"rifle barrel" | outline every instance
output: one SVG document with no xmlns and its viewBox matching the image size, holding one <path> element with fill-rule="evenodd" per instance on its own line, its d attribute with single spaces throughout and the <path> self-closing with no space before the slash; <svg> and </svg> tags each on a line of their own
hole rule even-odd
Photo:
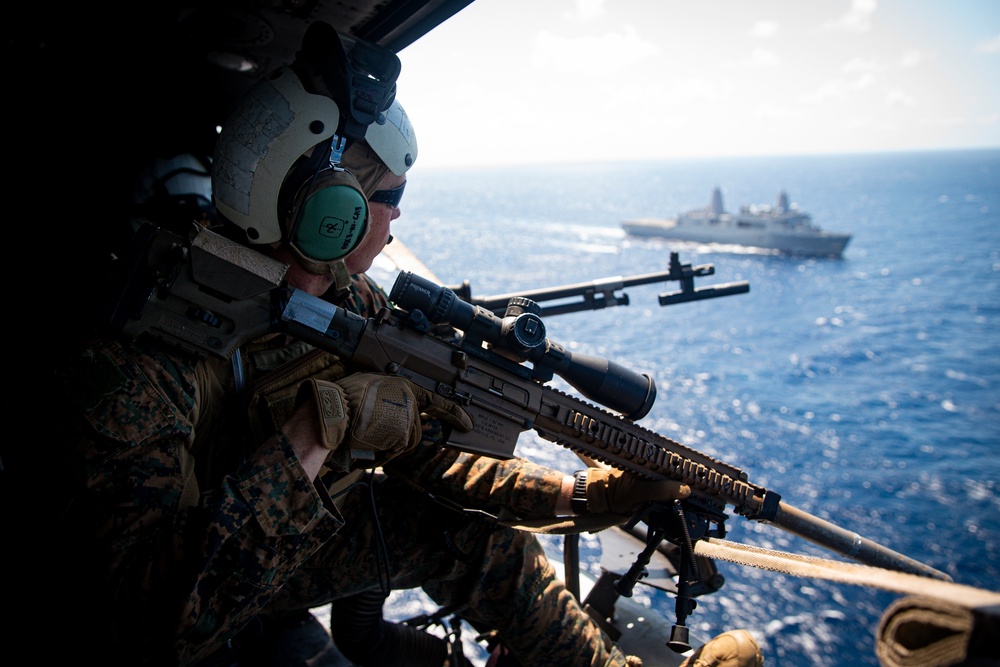
<svg viewBox="0 0 1000 667">
<path fill-rule="evenodd" d="M 701 265 L 684 274 L 676 270 L 636 275 L 627 277 L 617 276 L 555 287 L 479 297 L 466 297 L 468 302 L 499 314 L 503 312 L 512 297 L 527 298 L 540 303 L 563 298 L 583 297 L 583 301 L 570 303 L 563 308 L 556 306 L 549 307 L 545 314 L 558 314 L 628 304 L 627 294 L 616 298 L 614 293 L 624 288 L 668 281 L 681 281 L 684 287 L 682 291 L 660 296 L 660 305 L 720 297 L 749 292 L 749 283 L 743 281 L 693 289 L 693 277 L 715 274 L 713 265 Z"/>
<path fill-rule="evenodd" d="M 949 575 L 852 532 L 788 504 L 780 500 L 774 519 L 766 521 L 776 525 L 791 533 L 866 565 L 899 571 L 946 581 L 953 581 Z"/>
<path fill-rule="evenodd" d="M 510 299 L 514 297 L 523 297 L 540 302 L 583 295 L 589 293 L 600 293 L 617 291 L 626 286 L 626 280 L 619 276 L 550 288 L 471 298 L 469 302 L 489 310 L 494 311 L 505 309 Z"/>
</svg>

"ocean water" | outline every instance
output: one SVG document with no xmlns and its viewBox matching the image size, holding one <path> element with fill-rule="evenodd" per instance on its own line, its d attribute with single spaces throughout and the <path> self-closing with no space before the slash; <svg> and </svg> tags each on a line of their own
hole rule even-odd
<svg viewBox="0 0 1000 667">
<path fill-rule="evenodd" d="M 677 289 L 677 282 L 627 288 L 630 306 L 546 317 L 548 337 L 576 351 L 603 356 L 655 377 L 659 397 L 642 425 L 746 470 L 751 480 L 781 494 L 786 502 L 950 574 L 959 583 L 1000 591 L 1000 150 L 566 165 L 454 170 L 414 169 L 394 232 L 447 286 L 469 280 L 473 295 L 482 296 L 665 271 L 673 250 L 685 264 L 714 266 L 714 275 L 696 279 L 696 287 L 746 279 L 750 293 L 661 308 L 656 296 Z M 719 592 L 702 598 L 686 624 L 703 638 L 736 627 L 748 628 L 759 639 L 770 667 L 876 665 L 874 631 L 882 612 L 899 594 L 869 588 L 796 577 L 719 562 L 726 583 Z M 853 237 L 841 259 L 787 257 L 760 250 L 628 237 L 619 222 L 630 217 L 664 217 L 707 204 L 714 186 L 721 187 L 727 207 L 774 202 L 782 189 L 825 230 L 851 232 Z M 779 529 L 730 516 L 728 540 L 837 560 L 841 557 Z M 517 446 L 520 455 L 569 471 L 579 467 L 574 454 L 526 433 Z M 648 587 L 640 587 L 653 612 L 674 622 L 674 598 Z M 583 539 L 584 567 L 595 574 L 600 553 L 592 539 Z M 381 264 L 382 281 L 391 286 L 392 268 Z"/>
</svg>

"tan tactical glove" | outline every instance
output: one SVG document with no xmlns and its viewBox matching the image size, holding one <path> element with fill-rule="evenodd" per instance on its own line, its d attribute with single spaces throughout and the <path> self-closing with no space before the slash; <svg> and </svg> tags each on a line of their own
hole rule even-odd
<svg viewBox="0 0 1000 667">
<path fill-rule="evenodd" d="M 461 407 L 399 376 L 370 373 L 357 373 L 335 382 L 312 379 L 303 382 L 298 391 L 297 404 L 312 400 L 318 411 L 322 438 L 326 447 L 333 450 L 327 460 L 327 466 L 343 472 L 350 469 L 352 462 L 357 461 L 359 467 L 378 467 L 400 453 L 417 445 L 422 431 L 421 412 L 444 421 L 465 432 L 473 430 L 472 420 Z"/>
<path fill-rule="evenodd" d="M 667 502 L 688 497 L 691 491 L 689 485 L 673 480 L 648 480 L 619 470 L 592 467 L 577 473 L 574 499 L 580 495 L 577 491 L 581 486 L 585 488 L 586 507 L 584 511 L 595 514 L 608 513 L 629 516 L 642 504 L 652 501 Z M 574 500 L 574 509 L 579 513 L 581 508 Z"/>
</svg>

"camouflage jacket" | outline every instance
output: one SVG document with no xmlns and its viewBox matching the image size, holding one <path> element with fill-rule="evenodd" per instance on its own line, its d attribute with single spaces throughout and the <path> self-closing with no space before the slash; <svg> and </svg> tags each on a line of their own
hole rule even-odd
<svg viewBox="0 0 1000 667">
<path fill-rule="evenodd" d="M 80 625 L 81 653 L 103 657 L 110 664 L 191 664 L 226 642 L 256 614 L 299 567 L 334 537 L 344 521 L 324 486 L 307 479 L 284 435 L 278 431 L 290 393 L 306 372 L 334 379 L 349 371 L 334 357 L 276 334 L 240 350 L 249 391 L 237 392 L 233 363 L 218 358 L 200 359 L 153 342 L 100 339 L 85 349 L 74 364 L 60 370 L 57 380 L 66 393 L 61 435 L 69 501 L 58 526 L 77 556 L 63 574 L 81 589 L 93 611 Z M 519 459 L 501 461 L 447 450 L 429 437 L 422 446 L 388 463 L 384 470 L 468 507 L 527 518 L 550 516 L 563 474 Z M 374 282 L 362 275 L 342 306 L 366 315 L 388 300 Z M 290 370 L 292 382 L 273 382 Z"/>
</svg>

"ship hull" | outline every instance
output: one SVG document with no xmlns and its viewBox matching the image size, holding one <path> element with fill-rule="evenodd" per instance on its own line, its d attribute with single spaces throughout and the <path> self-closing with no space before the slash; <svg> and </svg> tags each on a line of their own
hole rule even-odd
<svg viewBox="0 0 1000 667">
<path fill-rule="evenodd" d="M 648 218 L 623 221 L 621 225 L 625 232 L 633 236 L 662 237 L 691 242 L 749 246 L 774 250 L 786 254 L 799 255 L 840 257 L 851 238 L 850 234 L 829 232 L 797 233 L 793 231 L 777 231 L 755 226 L 746 227 L 708 223 L 693 225 L 680 223 L 675 219 L 657 219 Z"/>
</svg>

